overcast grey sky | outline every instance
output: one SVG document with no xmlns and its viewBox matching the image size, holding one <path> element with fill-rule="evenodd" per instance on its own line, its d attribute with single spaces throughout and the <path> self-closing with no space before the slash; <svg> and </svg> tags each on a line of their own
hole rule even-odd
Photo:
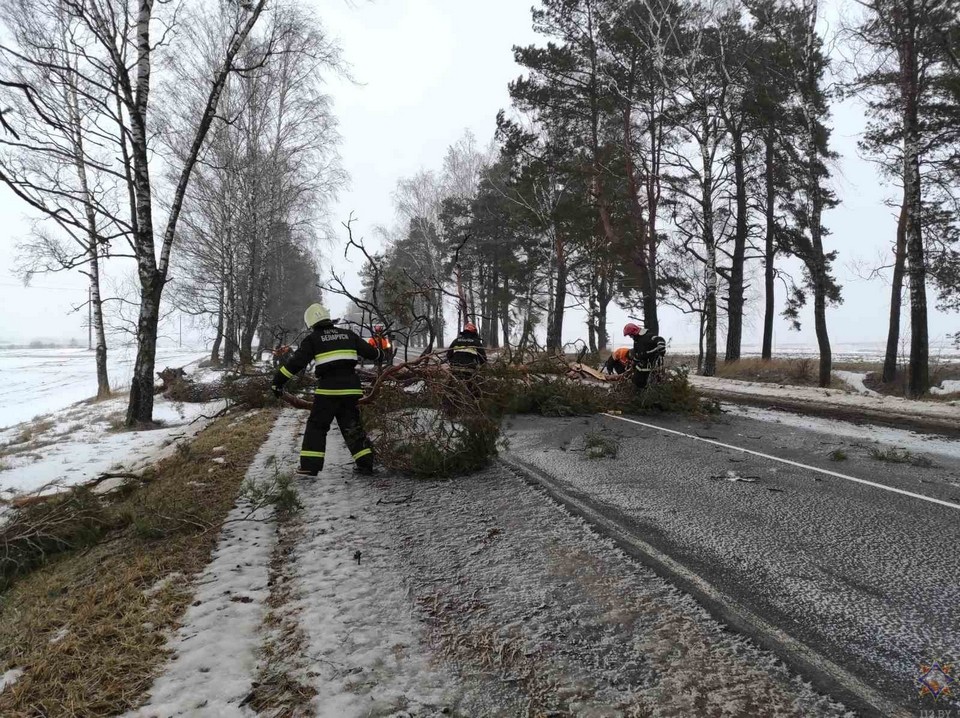
<svg viewBox="0 0 960 718">
<path fill-rule="evenodd" d="M 354 3 L 343 0 L 313 0 L 327 31 L 339 38 L 357 85 L 337 79 L 329 82 L 343 138 L 341 153 L 352 182 L 332 208 L 336 227 L 352 210 L 357 218 L 356 230 L 373 240 L 373 226 L 394 222 L 391 192 L 397 180 L 422 168 L 439 169 L 447 147 L 470 128 L 482 145 L 491 139 L 498 109 L 509 106 L 506 84 L 520 73 L 512 59 L 511 46 L 538 41 L 530 23 L 530 0 L 382 0 Z M 829 310 L 828 322 L 834 343 L 884 341 L 890 288 L 883 281 L 863 281 L 852 268 L 857 262 L 873 263 L 889 247 L 896 221 L 882 200 L 894 190 L 881 184 L 875 166 L 857 157 L 856 142 L 863 123 L 863 109 L 851 103 L 833 110 L 834 146 L 842 155 L 834 185 L 843 203 L 826 217 L 833 234 L 827 242 L 841 253 L 836 267 L 844 287 L 844 305 Z M 22 206 L 4 189 L 0 195 L 0 340 L 22 341 L 36 336 L 85 339 L 86 332 L 70 308 L 85 298 L 84 282 L 80 276 L 57 275 L 37 278 L 34 288 L 22 289 L 10 271 L 16 255 L 16 241 L 29 230 Z M 683 317 L 667 310 L 662 317 L 662 333 L 676 343 L 690 344 L 696 341 L 696 328 Z M 775 340 L 781 346 L 798 343 L 814 344 L 811 312 L 805 312 L 803 333 L 788 332 L 786 323 L 778 320 Z M 930 329 L 932 342 L 960 329 L 960 317 L 932 311 Z M 746 343 L 759 342 L 759 302 L 753 303 Z M 571 313 L 565 332 L 568 341 L 584 333 L 581 314 Z M 355 272 L 343 264 L 341 246 L 329 249 L 322 270 L 333 266 Z M 610 331 L 617 340 L 626 315 L 616 308 L 610 315 Z"/>
</svg>

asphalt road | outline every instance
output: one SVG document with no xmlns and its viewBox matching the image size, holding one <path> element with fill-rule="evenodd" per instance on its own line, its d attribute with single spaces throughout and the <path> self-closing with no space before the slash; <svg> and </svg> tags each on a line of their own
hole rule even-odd
<svg viewBox="0 0 960 718">
<path fill-rule="evenodd" d="M 912 715 L 923 709 L 960 707 L 960 451 L 947 440 L 915 441 L 912 451 L 931 460 L 933 467 L 883 462 L 870 455 L 871 449 L 888 449 L 906 438 L 884 430 L 871 442 L 868 430 L 827 422 L 814 422 L 816 429 L 777 424 L 774 414 L 761 412 L 758 418 L 727 415 L 709 423 L 674 417 L 517 418 L 510 421 L 508 461 L 524 469 L 573 507 L 581 507 L 589 520 L 625 545 L 635 540 L 641 554 L 660 555 L 668 573 L 692 578 L 679 582 L 734 625 L 773 647 L 821 687 L 862 694 L 852 703 L 865 713 L 885 714 L 893 705 Z M 957 666 L 953 700 L 920 698 L 916 681 L 921 667 L 937 661 Z M 583 450 L 586 434 L 596 431 L 618 442 L 617 458 L 589 459 Z M 848 459 L 834 462 L 827 456 L 838 448 Z"/>
</svg>

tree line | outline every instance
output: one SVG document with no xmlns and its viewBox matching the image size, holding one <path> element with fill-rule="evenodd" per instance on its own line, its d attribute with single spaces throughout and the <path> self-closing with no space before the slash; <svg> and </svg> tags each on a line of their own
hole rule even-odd
<svg viewBox="0 0 960 718">
<path fill-rule="evenodd" d="M 844 97 L 858 96 L 868 109 L 868 126 L 859 147 L 903 193 L 898 225 L 890 228 L 892 280 L 885 382 L 895 379 L 904 288 L 908 290 L 910 331 L 909 394 L 919 397 L 929 389 L 926 294 L 931 285 L 944 309 L 960 309 L 957 189 L 960 169 L 960 4 L 955 0 L 865 0 L 855 3 L 855 18 L 827 41 L 819 0 L 736 0 L 722 3 L 667 0 L 542 0 L 531 18 L 543 41 L 513 50 L 523 74 L 508 86 L 513 106 L 498 113 L 495 148 L 480 151 L 469 137 L 450 148 L 440 173 L 426 171 L 399 182 L 394 198 L 400 223 L 384 233 L 386 250 L 365 257 L 368 312 L 388 324 L 414 326 L 422 344 L 443 343 L 442 302 L 452 302 L 461 317 L 478 317 L 489 342 L 516 350 L 561 350 L 565 312 L 572 306 L 586 310 L 589 349 L 607 347 L 606 315 L 613 301 L 659 332 L 659 309 L 669 305 L 699 318 L 701 372 L 712 376 L 719 362 L 741 357 L 746 304 L 754 300 L 763 306 L 762 357 L 771 358 L 777 282 L 786 285 L 785 315 L 797 329 L 806 306 L 811 308 L 820 358 L 819 381 L 829 385 L 832 360 L 827 309 L 843 300 L 825 217 L 841 201 L 833 187 L 837 156 L 831 138 L 830 108 Z M 783 268 L 785 257 L 798 259 L 803 275 L 794 278 Z"/>
<path fill-rule="evenodd" d="M 126 417 L 129 427 L 152 420 L 157 339 L 163 314 L 172 306 L 208 322 L 215 336 L 211 358 L 229 363 L 252 361 L 256 337 L 267 344 L 302 323 L 297 310 L 317 296 L 315 244 L 322 231 L 322 208 L 343 181 L 336 151 L 338 133 L 329 100 L 320 88 L 325 73 L 341 68 L 338 50 L 311 13 L 294 0 L 237 0 L 158 2 L 154 0 L 0 0 L 0 108 L 0 179 L 39 219 L 30 236 L 21 241 L 19 272 L 27 279 L 39 272 L 79 270 L 89 279 L 100 398 L 110 394 L 106 328 L 112 317 L 135 335 L 137 350 Z M 132 292 L 105 296 L 102 278 L 106 264 L 136 267 Z"/>
<path fill-rule="evenodd" d="M 752 302 L 763 306 L 763 357 L 771 357 L 777 282 L 787 287 L 784 315 L 796 324 L 812 309 L 823 385 L 829 383 L 832 363 L 827 309 L 843 299 L 825 216 L 838 205 L 830 111 L 842 97 L 858 95 L 869 113 L 861 148 L 900 191 L 899 220 L 890 232 L 890 319 L 884 380 L 895 379 L 904 296 L 910 328 L 909 391 L 916 397 L 928 390 L 927 289 L 946 309 L 960 310 L 960 253 L 957 194 L 960 154 L 960 0 L 859 0 L 849 24 L 827 39 L 819 0 L 541 0 L 531 16 L 542 41 L 513 49 L 522 73 L 509 87 L 511 106 L 498 113 L 493 144 L 484 148 L 469 134 L 449 148 L 442 167 L 399 180 L 394 195 L 398 222 L 378 229 L 383 248 L 371 250 L 347 228 L 346 254 L 363 262 L 361 291 L 338 272 L 320 279 L 313 259 L 326 227 L 324 207 L 345 179 L 338 163 L 336 121 L 321 81 L 342 66 L 336 45 L 297 0 L 0 0 L 0 179 L 39 220 L 20 246 L 20 272 L 81 271 L 90 284 L 100 395 L 108 395 L 106 326 L 125 321 L 138 345 L 126 422 L 132 426 L 152 418 L 156 346 L 163 313 L 173 306 L 207 324 L 214 338 L 211 358 L 228 364 L 251 362 L 263 346 L 292 340 L 302 306 L 315 299 L 317 288 L 352 299 L 351 321 L 368 328 L 383 323 L 407 345 L 442 347 L 450 337 L 446 311 L 477 321 L 487 341 L 507 352 L 563 351 L 563 329 L 574 306 L 585 311 L 588 348 L 608 347 L 607 313 L 614 302 L 658 332 L 660 311 L 668 305 L 698 318 L 701 372 L 708 375 L 741 355 L 745 313 Z M 101 278 L 112 267 L 133 266 L 132 292 L 104 293 Z M 802 270 L 796 278 L 787 271 L 786 257 Z"/>
</svg>

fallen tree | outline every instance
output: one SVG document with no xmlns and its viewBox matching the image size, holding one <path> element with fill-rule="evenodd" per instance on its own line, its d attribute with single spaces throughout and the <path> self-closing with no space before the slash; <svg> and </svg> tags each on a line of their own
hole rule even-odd
<svg viewBox="0 0 960 718">
<path fill-rule="evenodd" d="M 670 413 L 701 415 L 718 412 L 717 402 L 702 399 L 682 368 L 657 372 L 648 387 L 638 392 L 627 375 L 604 375 L 583 361 L 570 361 L 563 355 L 552 353 L 527 354 L 519 364 L 517 354 L 499 354 L 492 363 L 473 373 L 451 369 L 444 351 L 428 353 L 407 362 L 375 370 L 357 369 L 367 392 L 360 401 L 365 425 L 380 463 L 388 469 L 419 477 L 450 477 L 479 470 L 494 460 L 502 443 L 502 417 L 512 414 L 535 414 L 553 418 L 606 412 L 635 414 Z M 201 384 L 184 375 L 171 373 L 165 395 L 176 401 L 227 399 L 231 408 L 257 408 L 274 402 L 270 389 L 273 372 L 264 367 L 259 374 L 225 374 L 221 380 Z M 313 405 L 314 378 L 306 371 L 288 383 L 282 401 L 299 410 L 310 411 Z"/>
<path fill-rule="evenodd" d="M 689 382 L 686 370 L 674 369 L 665 371 L 645 389 L 639 392 L 625 376 L 608 377 L 585 365 L 551 355 L 521 366 L 499 361 L 477 372 L 457 372 L 446 364 L 442 353 L 435 353 L 389 368 L 375 377 L 361 403 L 365 424 L 381 464 L 392 470 L 423 477 L 450 477 L 481 469 L 494 459 L 502 442 L 502 417 L 512 414 L 535 414 L 552 417 L 583 415 L 604 412 L 646 414 L 665 412 L 704 415 L 718 412 L 717 402 L 704 401 Z M 285 393 L 282 400 L 297 409 L 311 410 L 313 401 L 295 393 Z"/>
</svg>

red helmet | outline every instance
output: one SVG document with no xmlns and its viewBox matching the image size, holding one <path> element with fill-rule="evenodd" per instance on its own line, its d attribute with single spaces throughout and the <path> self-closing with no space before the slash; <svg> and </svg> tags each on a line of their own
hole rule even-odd
<svg viewBox="0 0 960 718">
<path fill-rule="evenodd" d="M 374 332 L 378 334 L 383 333 L 384 329 L 383 325 L 375 325 L 373 328 Z"/>
<path fill-rule="evenodd" d="M 477 333 L 477 329 L 476 325 L 471 322 L 469 322 L 464 325 L 464 331 L 467 332 Z"/>
<path fill-rule="evenodd" d="M 633 336 L 637 335 L 642 334 L 643 330 L 637 324 L 629 323 L 625 325 L 623 332 L 624 336 Z"/>
</svg>

